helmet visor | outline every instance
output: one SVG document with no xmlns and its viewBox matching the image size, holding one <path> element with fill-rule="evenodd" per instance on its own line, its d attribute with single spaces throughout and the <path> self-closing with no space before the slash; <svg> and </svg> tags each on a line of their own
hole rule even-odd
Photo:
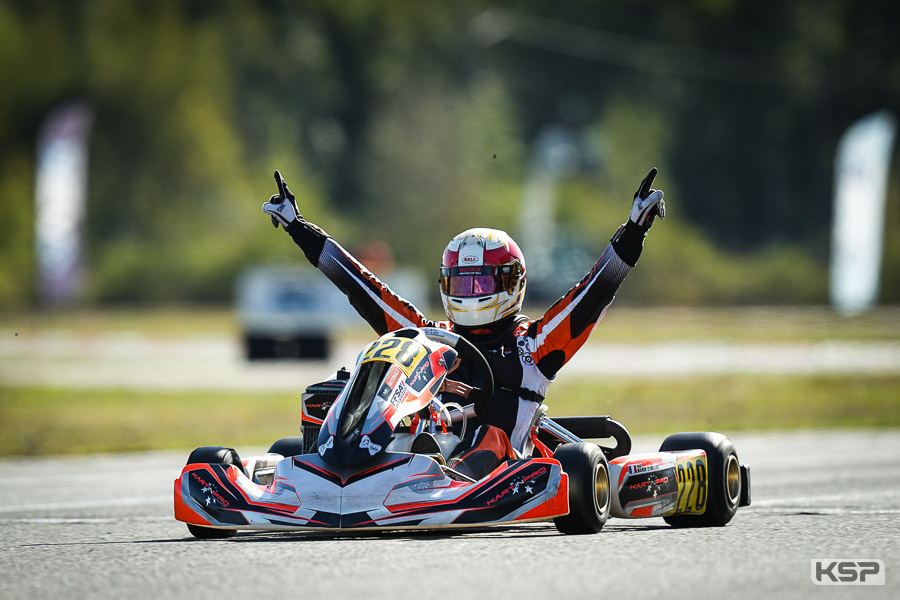
<svg viewBox="0 0 900 600">
<path fill-rule="evenodd" d="M 499 266 L 485 265 L 481 266 L 441 267 L 441 290 L 447 295 L 459 297 L 473 297 L 491 295 L 504 291 L 510 291 L 515 287 L 517 271 L 515 263 Z"/>
</svg>

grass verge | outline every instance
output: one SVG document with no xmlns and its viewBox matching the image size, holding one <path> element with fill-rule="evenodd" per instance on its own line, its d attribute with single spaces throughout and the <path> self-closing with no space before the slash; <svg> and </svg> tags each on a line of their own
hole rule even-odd
<svg viewBox="0 0 900 600">
<path fill-rule="evenodd" d="M 201 445 L 264 446 L 281 437 L 298 434 L 300 418 L 299 394 L 291 393 L 264 395 L 234 393 L 51 389 L 22 387 L 0 387 L 0 455 L 41 455 L 193 448 Z M 809 428 L 900 428 L 900 376 L 881 377 L 833 375 L 803 377 L 738 375 L 665 380 L 611 380 L 599 383 L 557 383 L 547 399 L 551 415 L 610 414 L 636 434 L 702 430 L 724 431 Z"/>
<path fill-rule="evenodd" d="M 192 391 L 162 392 L 101 389 L 60 389 L 20 387 L 0 387 L 0 455 L 29 455 L 74 454 L 196 447 L 206 445 L 267 445 L 281 437 L 299 434 L 301 416 L 299 393 L 274 393 L 270 395 Z"/>
<path fill-rule="evenodd" d="M 837 340 L 897 340 L 900 321 L 900 306 L 882 306 L 857 316 L 842 316 L 826 306 L 671 307 L 636 307 L 615 303 L 588 343 L 623 341 L 640 342 L 713 339 L 727 341 L 766 342 Z M 84 336 L 130 333 L 151 338 L 175 338 L 214 334 L 238 335 L 241 330 L 237 316 L 231 307 L 224 306 L 199 308 L 187 306 L 143 309 L 105 309 L 66 311 L 0 311 L 0 330 L 21 336 L 61 331 Z M 374 338 L 372 332 L 361 319 L 350 319 L 339 334 L 360 340 L 360 345 Z M 548 305 L 526 306 L 525 313 L 534 317 L 544 313 Z M 425 313 L 434 318 L 443 319 L 442 311 L 433 307 Z"/>
<path fill-rule="evenodd" d="M 825 375 L 801 376 L 728 375 L 724 376 L 638 381 L 633 380 L 577 384 L 555 384 L 547 401 L 551 414 L 609 414 L 627 426 L 632 433 L 669 433 L 694 430 L 719 430 L 725 432 L 743 430 L 840 428 L 900 428 L 900 376 Z"/>
</svg>

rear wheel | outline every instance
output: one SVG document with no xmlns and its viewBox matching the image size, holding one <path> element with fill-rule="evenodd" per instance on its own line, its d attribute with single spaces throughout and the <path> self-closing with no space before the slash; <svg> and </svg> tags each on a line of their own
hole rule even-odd
<svg viewBox="0 0 900 600">
<path fill-rule="evenodd" d="M 188 458 L 187 464 L 198 463 L 223 464 L 236 466 L 242 469 L 241 459 L 234 449 L 214 446 L 196 448 Z M 192 524 L 187 524 L 188 531 L 197 539 L 222 539 L 231 537 L 236 534 L 236 530 L 206 527 Z"/>
<path fill-rule="evenodd" d="M 712 432 L 692 432 L 676 434 L 668 437 L 660 447 L 660 451 L 673 451 L 703 449 L 706 453 L 708 465 L 708 498 L 706 510 L 702 515 L 676 515 L 663 518 L 671 526 L 680 528 L 724 526 L 732 519 L 739 505 L 741 497 L 741 480 L 740 465 L 736 451 L 730 440 L 724 434 Z"/>
<path fill-rule="evenodd" d="M 293 436 L 280 439 L 273 443 L 267 453 L 274 454 L 279 454 L 285 457 L 297 456 L 303 454 L 303 436 Z"/>
<path fill-rule="evenodd" d="M 556 518 L 554 522 L 559 531 L 566 534 L 588 534 L 600 532 L 609 517 L 611 497 L 610 493 L 609 470 L 606 457 L 597 445 L 583 442 L 562 444 L 554 451 L 554 458 L 560 462 L 563 470 L 568 476 L 570 511 L 568 515 Z"/>
</svg>

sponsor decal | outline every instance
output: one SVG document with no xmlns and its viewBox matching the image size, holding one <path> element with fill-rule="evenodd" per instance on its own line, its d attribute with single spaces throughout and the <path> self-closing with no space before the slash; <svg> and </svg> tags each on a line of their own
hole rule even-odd
<svg viewBox="0 0 900 600">
<path fill-rule="evenodd" d="M 326 400 L 303 400 L 303 414 L 313 419 L 317 419 L 321 420 L 325 418 L 327 414 L 334 402 L 334 397 Z"/>
<path fill-rule="evenodd" d="M 319 409 L 323 409 L 327 412 L 330 408 L 334 401 L 329 401 L 327 402 L 315 403 L 307 402 L 306 405 L 309 408 Z"/>
<path fill-rule="evenodd" d="M 619 493 L 620 504 L 623 508 L 627 508 L 629 504 L 638 503 L 642 505 L 650 504 L 655 505 L 665 510 L 670 510 L 674 504 L 675 495 L 678 489 L 675 470 L 670 462 L 666 469 L 643 470 L 636 473 L 629 473 L 620 488 Z M 639 467 L 642 465 L 630 465 Z"/>
<path fill-rule="evenodd" d="M 510 482 L 506 488 L 487 501 L 487 505 L 492 505 L 506 496 L 512 497 L 520 493 L 529 494 L 533 494 L 533 484 L 538 477 L 548 473 L 547 468 L 543 466 L 522 477 L 519 477 Z"/>
<path fill-rule="evenodd" d="M 385 383 L 391 388 L 393 388 L 401 376 L 401 371 L 398 369 L 392 367 L 389 372 L 385 379 Z"/>
<path fill-rule="evenodd" d="M 398 386 L 394 390 L 391 396 L 390 400 L 390 404 L 397 408 L 401 404 L 406 394 L 406 386 L 401 381 Z"/>
<path fill-rule="evenodd" d="M 458 272 L 459 275 L 481 275 L 482 271 L 481 264 L 476 266 L 460 266 Z"/>
<path fill-rule="evenodd" d="M 359 447 L 363 449 L 368 449 L 370 456 L 374 456 L 376 454 L 380 451 L 382 447 L 380 445 L 373 443 L 367 435 L 363 435 L 360 441 Z"/>
<path fill-rule="evenodd" d="M 460 262 L 465 263 L 471 264 L 476 263 L 480 261 L 479 257 L 470 255 L 468 255 L 460 258 Z"/>
<path fill-rule="evenodd" d="M 665 476 L 651 480 L 638 482 L 626 485 L 628 489 L 635 490 L 646 488 L 652 489 L 655 496 L 660 486 L 669 483 L 669 477 Z"/>
<path fill-rule="evenodd" d="M 324 456 L 325 452 L 334 446 L 333 436 L 329 436 L 326 442 L 318 447 L 318 453 L 320 456 Z"/>
<path fill-rule="evenodd" d="M 811 581 L 817 585 L 885 585 L 886 578 L 884 562 L 878 559 L 811 559 Z"/>
<path fill-rule="evenodd" d="M 630 464 L 628 467 L 628 474 L 634 474 L 648 472 L 658 471 L 665 467 L 671 467 L 671 463 L 666 463 L 658 462 L 656 463 L 647 465 L 637 464 Z"/>
<path fill-rule="evenodd" d="M 224 507 L 228 507 L 229 503 L 218 491 L 217 487 L 213 483 L 209 483 L 194 470 L 191 474 L 194 479 L 202 486 L 201 491 L 202 494 L 206 495 L 206 499 L 205 503 L 207 507 L 214 502 L 216 502 Z"/>
<path fill-rule="evenodd" d="M 425 387 L 434 377 L 434 372 L 430 363 L 427 359 L 422 360 L 410 376 L 408 380 L 409 387 L 417 393 L 420 393 Z"/>
</svg>

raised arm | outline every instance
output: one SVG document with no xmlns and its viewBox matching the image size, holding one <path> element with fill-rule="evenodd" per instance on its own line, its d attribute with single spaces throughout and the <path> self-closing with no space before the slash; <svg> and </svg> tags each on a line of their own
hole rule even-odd
<svg viewBox="0 0 900 600">
<path fill-rule="evenodd" d="M 320 227 L 304 219 L 299 211 L 294 197 L 280 173 L 276 170 L 275 178 L 279 191 L 263 204 L 262 211 L 271 216 L 274 227 L 281 225 L 301 250 L 312 265 L 321 271 L 347 296 L 350 303 L 379 335 L 404 327 L 438 326 L 435 322 L 429 320 L 413 305 L 396 294 L 343 248 Z"/>
<path fill-rule="evenodd" d="M 611 304 L 619 287 L 632 267 L 636 264 L 642 250 L 644 239 L 656 216 L 665 219 L 665 208 L 662 191 L 652 189 L 652 184 L 657 172 L 655 166 L 644 179 L 634 197 L 629 219 L 618 230 L 604 252 L 587 275 L 554 304 L 543 316 L 532 323 L 528 333 L 533 342 L 532 355 L 542 374 L 549 379 L 553 378 L 559 370 L 587 340 L 594 327 L 598 324 Z"/>
</svg>

